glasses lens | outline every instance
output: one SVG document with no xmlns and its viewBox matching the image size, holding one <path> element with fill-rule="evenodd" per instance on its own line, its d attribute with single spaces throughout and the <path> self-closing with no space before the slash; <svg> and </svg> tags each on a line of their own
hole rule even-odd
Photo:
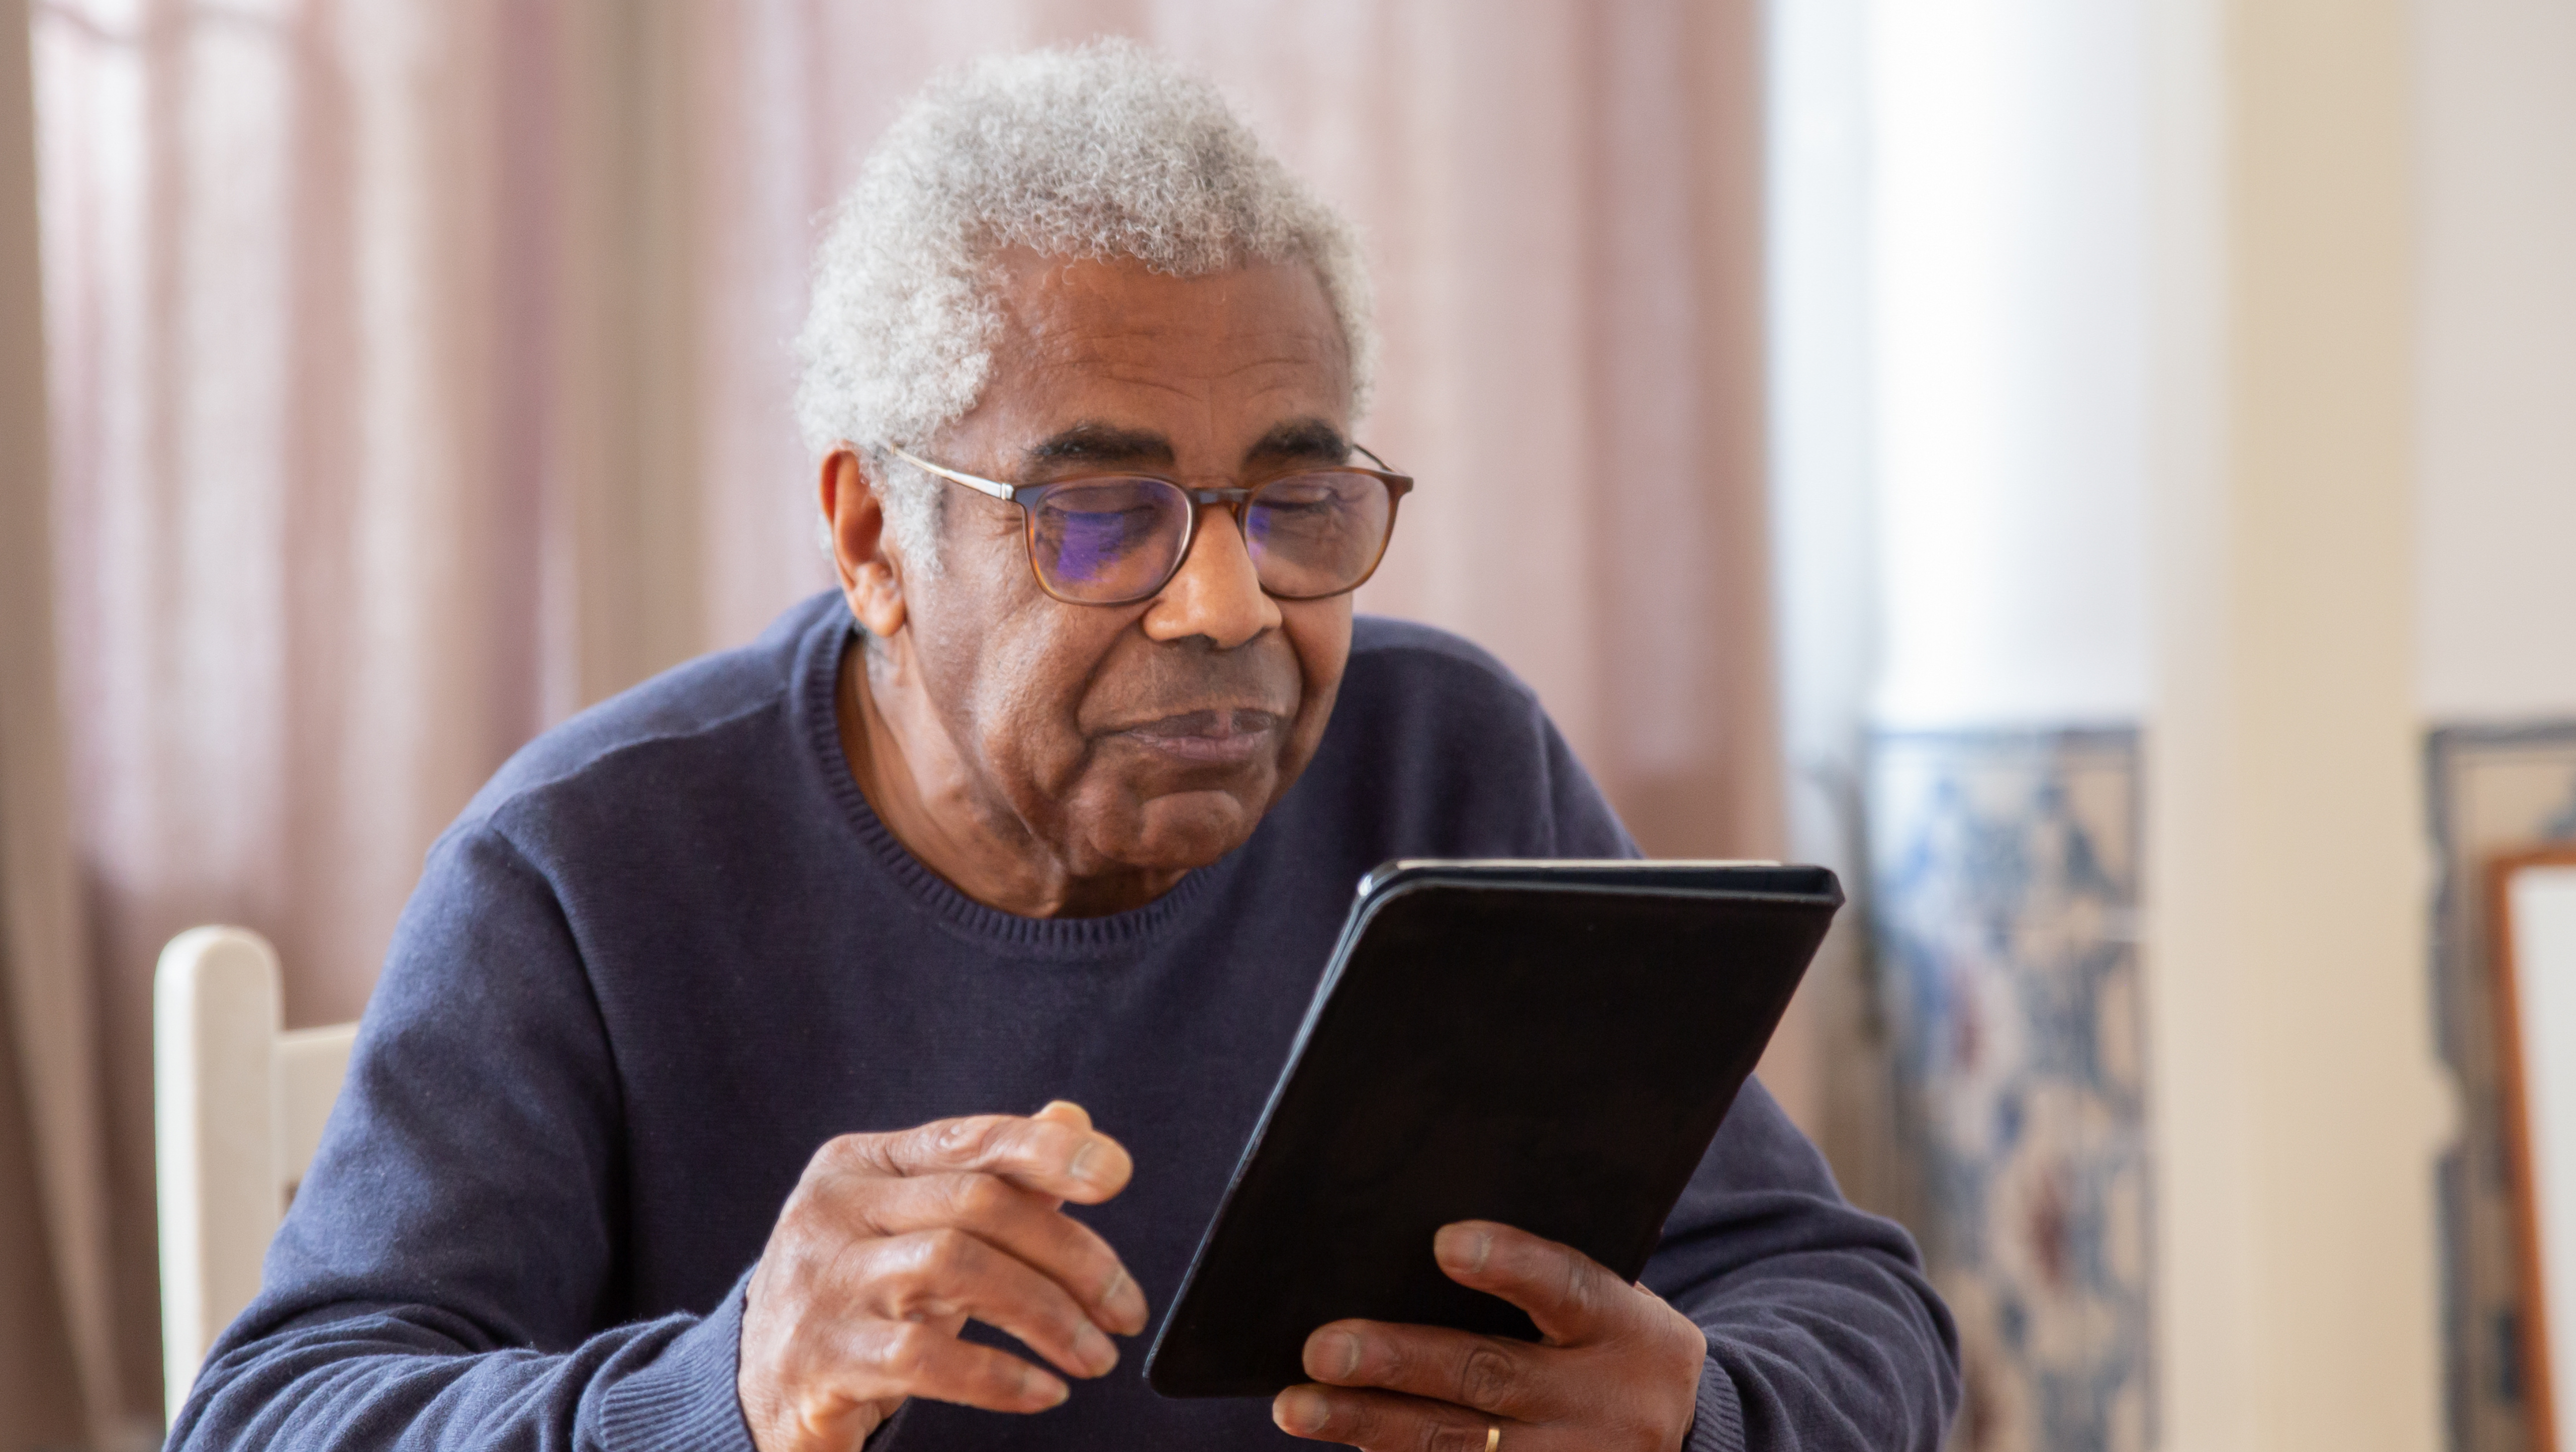
<svg viewBox="0 0 2576 1452">
<path fill-rule="evenodd" d="M 1029 508 L 1032 557 L 1049 590 L 1064 599 L 1086 603 L 1119 603 L 1146 597 L 1159 587 L 1178 562 L 1191 514 L 1190 499 L 1175 485 L 1158 479 L 1117 477 L 1072 482 L 1044 490 Z"/>
<path fill-rule="evenodd" d="M 1321 470 L 1284 477 L 1263 488 L 1244 515 L 1245 536 L 1262 587 L 1283 598 L 1315 598 L 1339 593 L 1357 586 L 1383 552 L 1391 525 L 1392 499 L 1386 483 L 1367 473 Z"/>
</svg>

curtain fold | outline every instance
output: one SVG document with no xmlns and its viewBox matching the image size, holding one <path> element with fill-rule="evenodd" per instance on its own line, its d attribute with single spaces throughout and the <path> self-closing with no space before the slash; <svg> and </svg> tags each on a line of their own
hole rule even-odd
<svg viewBox="0 0 2576 1452">
<path fill-rule="evenodd" d="M 516 744 L 569 712 L 690 655 L 740 640 L 829 575 L 814 543 L 810 474 L 788 408 L 815 225 L 878 132 L 933 67 L 974 54 L 1114 31 L 1139 36 L 1213 73 L 1289 161 L 1364 224 L 1379 282 L 1386 380 L 1364 440 L 1424 480 L 1364 608 L 1424 618 L 1477 638 L 1532 683 L 1653 851 L 1771 856 L 1779 836 L 1762 499 L 1756 8 L 1752 0 L 1233 0 L 864 0 L 39 0 L 35 16 L 53 409 L 57 617 L 80 894 L 95 930 L 77 981 L 98 1000 L 109 1208 L 99 1323 L 114 1326 L 118 1394 L 135 1410 L 157 1406 L 147 987 L 157 945 L 197 921 L 243 921 L 281 944 L 291 1024 L 355 1016 L 429 840 Z"/>
<path fill-rule="evenodd" d="M 0 2 L 0 989 L 0 1277 L 0 1441 L 13 1446 L 84 1438 L 98 1448 L 119 1444 L 124 1429 L 112 1339 L 103 1130 L 89 985 L 90 961 L 74 867 L 62 715 L 56 690 L 47 397 L 40 296 L 33 101 L 28 16 L 22 0 Z"/>
</svg>

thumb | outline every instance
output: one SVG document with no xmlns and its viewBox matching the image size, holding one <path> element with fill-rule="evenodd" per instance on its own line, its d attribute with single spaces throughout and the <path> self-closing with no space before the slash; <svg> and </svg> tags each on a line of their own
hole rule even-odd
<svg viewBox="0 0 2576 1452">
<path fill-rule="evenodd" d="M 1088 1113 L 1083 1107 L 1070 1101 L 1059 1099 L 1051 1101 L 1030 1117 L 1034 1120 L 1061 1124 L 1084 1131 L 1091 1131 L 1094 1126 Z M 1048 1201 L 1050 1208 L 1059 1208 L 1063 1203 L 1062 1198 L 1049 1196 Z"/>
<path fill-rule="evenodd" d="M 1070 1101 L 1058 1099 L 1051 1101 L 1033 1115 L 1033 1119 L 1065 1124 L 1075 1128 L 1087 1131 L 1094 1127 L 1091 1117 L 1083 1107 Z"/>
</svg>

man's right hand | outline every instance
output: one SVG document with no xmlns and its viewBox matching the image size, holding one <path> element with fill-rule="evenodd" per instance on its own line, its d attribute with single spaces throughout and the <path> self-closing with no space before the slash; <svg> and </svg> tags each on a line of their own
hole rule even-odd
<svg viewBox="0 0 2576 1452">
<path fill-rule="evenodd" d="M 1023 1414 L 1052 1408 L 1070 1395 L 1066 1382 L 1017 1356 L 957 1339 L 970 1318 L 1005 1331 L 1070 1376 L 1097 1377 L 1115 1366 L 1118 1354 L 1104 1332 L 1134 1335 L 1147 1325 L 1145 1298 L 1105 1240 L 1061 1211 L 1064 1202 L 1101 1203 L 1126 1187 L 1133 1161 L 1076 1106 L 1058 1100 L 1031 1117 L 985 1116 L 938 1121 L 905 1132 L 837 1137 L 817 1152 L 784 1209 L 749 1284 L 736 1387 L 760 1452 L 849 1452 L 911 1396 Z"/>
</svg>

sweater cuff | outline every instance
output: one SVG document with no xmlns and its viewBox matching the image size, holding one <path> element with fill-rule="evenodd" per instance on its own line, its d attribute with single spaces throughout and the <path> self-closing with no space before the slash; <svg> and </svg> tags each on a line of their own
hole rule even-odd
<svg viewBox="0 0 2576 1452">
<path fill-rule="evenodd" d="M 1697 1394 L 1694 1420 L 1684 1439 L 1685 1452 L 1744 1452 L 1745 1444 L 1741 1402 L 1736 1388 L 1712 1346 L 1704 1362 Z"/>
<path fill-rule="evenodd" d="M 656 1449 L 720 1452 L 757 1452 L 738 1395 L 740 1340 L 748 1278 L 745 1273 L 714 1312 L 669 1341 L 649 1364 L 618 1382 L 606 1393 L 601 1410 L 602 1441 L 619 1452 L 651 1452 Z"/>
</svg>

